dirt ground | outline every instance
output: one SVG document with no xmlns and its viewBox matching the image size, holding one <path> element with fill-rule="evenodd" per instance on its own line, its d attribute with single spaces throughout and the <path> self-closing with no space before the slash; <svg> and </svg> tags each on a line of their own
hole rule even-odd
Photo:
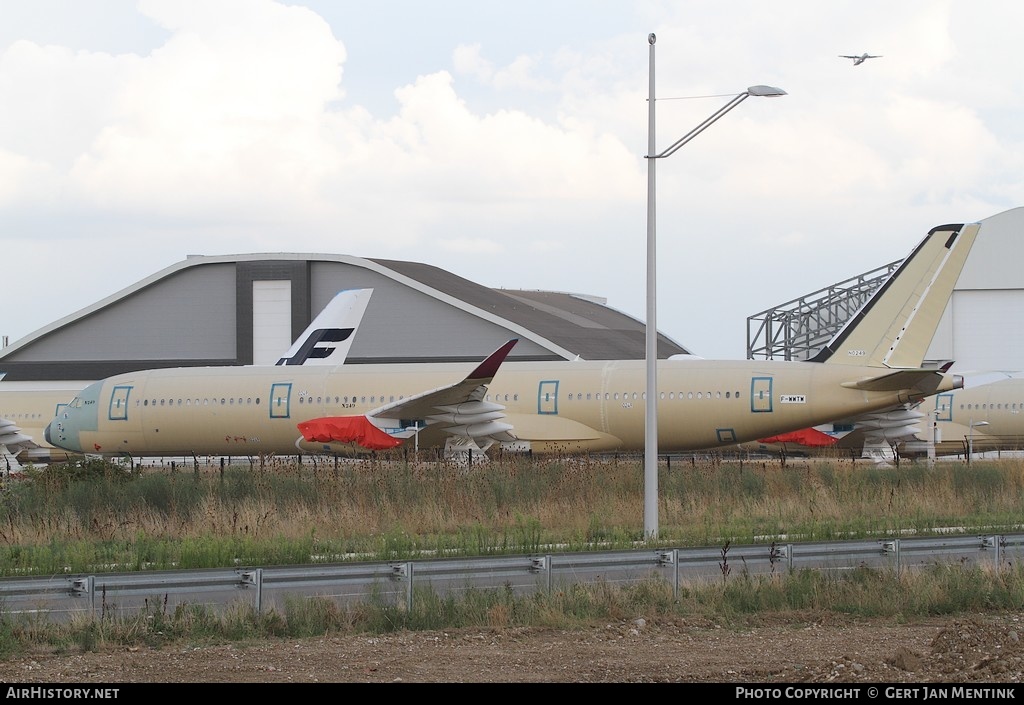
<svg viewBox="0 0 1024 705">
<path fill-rule="evenodd" d="M 0 682 L 67 684 L 154 683 L 414 682 L 491 683 L 563 682 L 850 683 L 1018 683 L 1024 676 L 1024 650 L 1021 615 L 980 616 L 934 619 L 910 624 L 830 618 L 769 623 L 737 629 L 694 620 L 659 621 L 633 620 L 574 630 L 531 628 L 403 632 L 377 636 L 337 636 L 209 646 L 108 647 L 89 653 L 37 653 L 0 659 Z"/>
</svg>

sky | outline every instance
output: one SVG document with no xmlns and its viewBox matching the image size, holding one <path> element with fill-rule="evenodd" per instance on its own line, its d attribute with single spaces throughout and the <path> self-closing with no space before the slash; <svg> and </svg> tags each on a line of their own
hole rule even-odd
<svg viewBox="0 0 1024 705">
<path fill-rule="evenodd" d="M 650 33 L 655 33 L 655 153 L 663 151 L 752 85 L 780 87 L 786 96 L 747 98 L 671 156 L 655 161 L 656 327 L 699 357 L 744 359 L 748 316 L 904 258 L 935 225 L 976 221 L 1024 204 L 1024 58 L 1018 47 L 1024 4 L 1008 0 L 706 1 L 520 0 L 516 2 L 291 0 L 0 0 L 0 335 L 15 341 L 193 255 L 322 253 L 425 262 L 489 287 L 562 291 L 602 297 L 612 308 L 647 319 Z M 840 55 L 880 54 L 858 66 Z"/>
</svg>

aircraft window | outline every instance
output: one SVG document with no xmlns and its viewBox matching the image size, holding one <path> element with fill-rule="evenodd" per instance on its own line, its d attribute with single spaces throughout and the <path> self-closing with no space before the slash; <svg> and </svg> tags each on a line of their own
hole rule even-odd
<svg viewBox="0 0 1024 705">
<path fill-rule="evenodd" d="M 234 398 L 230 398 L 228 403 L 233 406 L 235 401 Z"/>
<path fill-rule="evenodd" d="M 517 401 L 519 400 L 519 396 L 516 392 L 516 394 L 513 394 L 513 401 Z"/>
<path fill-rule="evenodd" d="M 255 400 L 255 404 L 258 405 L 260 404 L 260 399 L 258 396 Z"/>
<path fill-rule="evenodd" d="M 731 392 L 728 392 L 727 390 L 725 397 L 727 399 L 731 398 Z"/>
<path fill-rule="evenodd" d="M 143 402 L 143 406 L 148 406 L 148 400 L 144 400 Z"/>
<path fill-rule="evenodd" d="M 592 393 L 586 393 L 586 400 L 588 401 L 592 400 Z"/>
<path fill-rule="evenodd" d="M 366 403 L 366 397 L 364 396 L 362 396 L 360 400 L 362 404 L 363 403 Z"/>
<path fill-rule="evenodd" d="M 389 403 L 391 403 L 395 401 L 395 399 L 394 395 L 390 395 L 389 399 Z"/>
<path fill-rule="evenodd" d="M 222 405 L 226 404 L 225 403 L 225 398 L 221 398 L 220 403 Z"/>
<path fill-rule="evenodd" d="M 317 399 L 317 404 L 321 404 L 322 402 L 322 397 L 318 396 Z"/>
<path fill-rule="evenodd" d="M 710 397 L 712 396 L 710 391 L 706 392 L 706 398 L 708 399 L 712 398 Z"/>
<path fill-rule="evenodd" d="M 165 399 L 160 399 L 160 406 L 164 406 L 166 401 Z"/>
<path fill-rule="evenodd" d="M 180 406 L 182 405 L 182 399 L 179 398 L 177 401 L 177 405 Z"/>
<path fill-rule="evenodd" d="M 735 396 L 736 399 L 739 399 L 740 397 L 740 392 L 738 391 L 736 391 L 734 396 Z"/>
<path fill-rule="evenodd" d="M 250 397 L 251 398 L 247 398 L 246 403 L 247 405 L 251 405 L 252 403 L 252 398 Z"/>
<path fill-rule="evenodd" d="M 190 404 L 191 400 L 190 399 L 186 399 L 185 401 L 185 405 L 188 406 L 192 405 Z"/>
<path fill-rule="evenodd" d="M 720 399 L 721 397 L 721 392 L 719 391 L 720 392 L 716 392 L 716 398 Z"/>
<path fill-rule="evenodd" d="M 702 393 L 700 392 L 698 392 L 696 396 L 698 400 L 699 399 L 702 399 Z"/>
<path fill-rule="evenodd" d="M 633 400 L 636 400 L 637 398 L 637 394 L 635 391 L 632 396 Z"/>
<path fill-rule="evenodd" d="M 693 392 L 688 392 L 687 394 L 687 398 L 690 399 L 694 398 L 693 397 Z"/>
<path fill-rule="evenodd" d="M 618 393 L 615 393 L 613 396 L 614 399 L 617 400 L 618 400 Z"/>
</svg>

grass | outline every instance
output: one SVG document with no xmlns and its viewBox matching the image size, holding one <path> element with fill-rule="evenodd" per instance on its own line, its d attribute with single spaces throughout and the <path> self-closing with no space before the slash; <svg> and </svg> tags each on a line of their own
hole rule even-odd
<svg viewBox="0 0 1024 705">
<path fill-rule="evenodd" d="M 304 464 L 269 462 L 209 471 L 140 469 L 88 460 L 29 472 L 0 486 L 0 573 L 5 576 L 306 563 L 413 558 L 438 551 L 480 555 L 623 548 L 652 544 L 675 547 L 767 543 L 784 534 L 789 541 L 864 538 L 905 530 L 923 534 L 950 527 L 985 527 L 989 531 L 1017 531 L 1024 502 L 1024 462 L 1017 460 L 883 467 L 849 461 L 765 462 L 674 461 L 659 468 L 659 539 L 643 541 L 643 462 L 636 458 L 506 458 L 469 469 L 440 462 L 410 462 L 396 456 L 356 462 Z M 961 611 L 1021 609 L 1024 598 L 1024 579 L 1016 567 L 996 573 L 960 565 L 897 574 L 864 569 L 839 577 L 811 572 L 782 573 L 761 579 L 736 571 L 716 583 L 685 586 L 674 601 L 670 586 L 655 581 L 625 588 L 572 584 L 524 599 L 502 590 L 472 591 L 455 602 L 419 587 L 412 612 L 382 599 L 347 608 L 319 599 L 290 601 L 279 611 L 256 613 L 240 605 L 218 614 L 196 605 L 169 610 L 156 598 L 136 617 L 51 624 L 45 617 L 25 618 L 0 611 L 0 657 L 42 644 L 54 649 L 95 649 L 107 644 L 159 644 L 181 640 L 240 640 L 282 636 L 478 626 L 554 625 L 563 627 L 598 619 L 691 615 L 736 621 L 764 611 L 814 611 L 907 618 Z"/>
</svg>

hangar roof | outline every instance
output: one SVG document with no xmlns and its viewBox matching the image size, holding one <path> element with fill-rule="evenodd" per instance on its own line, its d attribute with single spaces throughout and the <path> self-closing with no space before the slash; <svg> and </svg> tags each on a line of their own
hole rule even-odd
<svg viewBox="0 0 1024 705">
<path fill-rule="evenodd" d="M 351 363 L 477 359 L 511 336 L 521 341 L 511 359 L 644 359 L 646 329 L 641 321 L 605 305 L 602 298 L 561 292 L 491 289 L 429 264 L 328 254 L 261 253 L 240 255 L 192 256 L 51 324 L 0 350 L 0 370 L 9 381 L 36 380 L 97 379 L 121 372 L 160 367 L 254 364 L 253 339 L 262 324 L 253 294 L 258 282 L 280 282 L 289 293 L 292 341 L 336 292 L 344 288 L 375 287 L 374 298 L 360 327 L 350 359 Z M 689 352 L 670 338 L 660 334 L 658 351 L 661 358 Z"/>
</svg>

